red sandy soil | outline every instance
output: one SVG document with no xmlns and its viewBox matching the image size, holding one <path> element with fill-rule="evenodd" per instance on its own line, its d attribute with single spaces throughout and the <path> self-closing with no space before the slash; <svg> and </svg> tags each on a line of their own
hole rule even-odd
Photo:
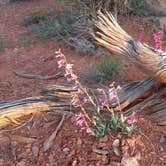
<svg viewBox="0 0 166 166">
<path fill-rule="evenodd" d="M 48 75 L 56 74 L 58 71 L 55 61 L 55 56 L 54 52 L 60 48 L 71 64 L 73 62 L 75 71 L 80 74 L 86 71 L 95 60 L 94 56 L 84 54 L 76 51 L 62 42 L 55 39 L 40 40 L 28 34 L 28 36 L 35 40 L 35 44 L 22 45 L 18 42 L 19 38 L 26 35 L 26 28 L 20 24 L 22 17 L 33 11 L 39 11 L 48 9 L 55 0 L 35 0 L 16 3 L 10 3 L 0 6 L 0 35 L 4 36 L 12 44 L 2 52 L 0 52 L 0 101 L 4 101 L 18 99 L 32 96 L 36 96 L 40 94 L 40 89 L 49 84 L 64 82 L 64 79 L 47 80 L 29 79 L 20 77 L 14 74 L 13 70 L 17 70 L 26 73 Z M 93 149 L 97 148 L 104 149 L 112 149 L 112 143 L 117 137 L 122 140 L 128 138 L 122 138 L 122 136 L 109 133 L 105 138 L 105 140 L 98 140 L 95 138 L 79 131 L 77 127 L 71 123 L 71 118 L 66 118 L 63 126 L 55 139 L 52 148 L 47 152 L 43 152 L 43 143 L 51 134 L 56 128 L 61 116 L 45 114 L 43 115 L 36 115 L 24 126 L 19 129 L 10 131 L 5 133 L 8 139 L 4 140 L 0 140 L 0 165 L 16 165 L 20 166 L 24 165 L 63 166 L 77 166 L 90 166 L 119 165 L 112 162 L 120 162 L 121 157 L 117 157 L 113 152 L 109 155 L 103 155 L 93 152 Z M 131 137 L 135 142 L 136 154 L 140 154 L 139 164 L 142 166 L 162 166 L 166 165 L 166 147 L 165 143 L 160 143 L 160 136 L 165 133 L 165 129 L 156 125 L 140 115 L 138 115 L 138 127 L 145 136 L 140 134 L 136 134 Z M 125 60 L 123 69 L 119 73 L 121 78 L 119 82 L 123 83 L 135 80 L 139 80 L 146 77 L 139 70 Z M 126 31 L 134 37 L 137 38 L 138 34 L 138 30 L 140 26 L 138 22 L 140 18 L 133 18 L 120 17 L 120 22 Z M 153 29 L 149 26 L 144 26 L 146 34 L 144 41 L 151 44 L 152 39 Z M 32 143 L 29 140 L 20 142 L 18 138 L 16 140 L 10 139 L 10 135 L 22 136 L 33 139 Z M 24 117 L 22 121 L 27 122 L 31 117 Z M 63 152 L 64 148 L 68 148 L 68 152 Z M 10 129 L 10 126 L 5 129 Z"/>
</svg>

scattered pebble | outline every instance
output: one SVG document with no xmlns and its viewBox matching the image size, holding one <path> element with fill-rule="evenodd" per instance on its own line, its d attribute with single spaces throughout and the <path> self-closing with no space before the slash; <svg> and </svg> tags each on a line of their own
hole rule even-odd
<svg viewBox="0 0 166 166">
<path fill-rule="evenodd" d="M 0 165 L 3 165 L 4 164 L 4 160 L 2 159 L 0 159 Z"/>
<path fill-rule="evenodd" d="M 166 142 L 165 141 L 165 137 L 166 136 L 162 135 L 161 134 L 159 142 L 162 143 Z"/>
<path fill-rule="evenodd" d="M 25 161 L 23 160 L 19 162 L 15 165 L 18 166 L 25 166 Z"/>
<path fill-rule="evenodd" d="M 74 160 L 71 165 L 72 166 L 77 166 L 77 160 Z"/>
<path fill-rule="evenodd" d="M 81 145 L 83 142 L 79 137 L 77 140 L 77 145 Z"/>
<path fill-rule="evenodd" d="M 110 162 L 110 165 L 107 166 L 121 166 L 121 163 L 115 162 Z"/>
<path fill-rule="evenodd" d="M 18 48 L 14 48 L 13 51 L 15 53 L 19 52 L 18 51 Z"/>
<path fill-rule="evenodd" d="M 98 140 L 100 141 L 98 142 L 107 142 L 108 140 L 108 136 L 106 135 Z"/>
<path fill-rule="evenodd" d="M 38 146 L 34 146 L 33 145 L 32 150 L 34 157 L 37 157 L 39 153 L 39 147 Z"/>
<path fill-rule="evenodd" d="M 138 151 L 134 157 L 138 160 L 141 160 L 141 153 Z"/>
<path fill-rule="evenodd" d="M 65 149 L 64 147 L 62 151 L 65 153 L 67 153 L 71 150 L 70 149 L 66 147 Z"/>
<path fill-rule="evenodd" d="M 120 148 L 120 140 L 119 139 L 115 139 L 112 145 L 113 146 L 113 150 L 116 155 L 119 156 L 121 155 Z"/>
<path fill-rule="evenodd" d="M 132 157 L 123 157 L 121 161 L 122 166 L 139 166 L 139 164 L 136 158 Z"/>
<path fill-rule="evenodd" d="M 106 155 L 110 153 L 110 151 L 108 150 L 97 149 L 93 149 L 92 151 L 98 154 Z"/>
</svg>

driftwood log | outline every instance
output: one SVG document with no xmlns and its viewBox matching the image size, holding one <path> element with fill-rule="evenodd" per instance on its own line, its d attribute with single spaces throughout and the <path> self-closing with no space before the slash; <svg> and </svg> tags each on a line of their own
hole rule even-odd
<svg viewBox="0 0 166 166">
<path fill-rule="evenodd" d="M 49 85 L 41 91 L 41 97 L 34 97 L 17 100 L 13 101 L 3 102 L 0 103 L 0 125 L 1 127 L 9 123 L 14 119 L 18 118 L 24 115 L 27 115 L 33 113 L 47 111 L 54 111 L 55 113 L 62 114 L 72 115 L 71 107 L 70 103 L 71 95 L 78 92 L 77 90 L 73 90 L 72 85 Z M 153 79 L 147 79 L 142 81 L 133 82 L 123 86 L 121 90 L 118 92 L 120 103 L 121 108 L 123 109 L 125 114 L 130 114 L 133 112 L 141 112 L 147 108 L 151 108 L 151 111 L 146 114 L 148 118 L 149 118 L 160 125 L 166 125 L 166 88 L 161 88 L 157 93 L 153 93 L 153 89 L 156 81 Z M 92 91 L 97 95 L 95 88 L 88 88 Z M 107 89 L 105 86 L 105 90 L 107 93 Z M 116 111 L 116 104 L 114 108 Z"/>
</svg>

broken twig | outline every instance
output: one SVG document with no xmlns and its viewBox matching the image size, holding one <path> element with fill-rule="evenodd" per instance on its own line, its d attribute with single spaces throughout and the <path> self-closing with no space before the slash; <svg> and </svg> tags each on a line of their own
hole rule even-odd
<svg viewBox="0 0 166 166">
<path fill-rule="evenodd" d="M 44 152 L 48 151 L 52 145 L 53 143 L 53 141 L 55 138 L 63 123 L 65 118 L 65 115 L 63 115 L 59 124 L 56 129 L 44 143 L 43 148 Z"/>
<path fill-rule="evenodd" d="M 61 72 L 59 72 L 56 74 L 48 76 L 45 76 L 37 74 L 26 74 L 19 71 L 12 71 L 17 75 L 25 78 L 32 79 L 46 80 L 55 79 L 59 79 L 57 78 L 63 77 L 63 73 Z"/>
</svg>

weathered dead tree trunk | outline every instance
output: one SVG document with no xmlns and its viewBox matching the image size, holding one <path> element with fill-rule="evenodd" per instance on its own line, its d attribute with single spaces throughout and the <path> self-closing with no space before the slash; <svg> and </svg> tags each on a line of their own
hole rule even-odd
<svg viewBox="0 0 166 166">
<path fill-rule="evenodd" d="M 78 93 L 77 90 L 73 90 L 72 85 L 50 85 L 41 91 L 42 96 L 38 97 L 33 97 L 19 100 L 4 102 L 0 102 L 0 126 L 4 126 L 14 119 L 21 117 L 23 115 L 27 115 L 33 113 L 47 111 L 53 111 L 57 113 L 63 114 L 67 114 L 72 115 L 70 101 L 71 97 L 74 93 Z M 121 90 L 118 93 L 120 101 L 121 108 L 123 109 L 125 114 L 130 114 L 133 112 L 140 112 L 148 108 L 152 107 L 151 112 L 147 114 L 147 117 L 161 125 L 166 125 L 166 95 L 165 97 L 166 88 L 161 88 L 159 92 L 155 93 L 152 90 L 155 84 L 155 80 L 151 79 L 147 79 L 142 81 L 133 82 L 123 86 Z M 88 88 L 91 90 L 97 95 L 95 88 Z M 108 88 L 105 88 L 106 93 Z M 116 111 L 116 104 L 114 108 Z"/>
</svg>

